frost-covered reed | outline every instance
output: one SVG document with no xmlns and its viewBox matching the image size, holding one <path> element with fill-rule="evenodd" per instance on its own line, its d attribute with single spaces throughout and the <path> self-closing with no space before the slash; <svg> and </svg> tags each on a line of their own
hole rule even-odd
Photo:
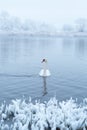
<svg viewBox="0 0 87 130">
<path fill-rule="evenodd" d="M 72 98 L 69 100 L 59 102 L 56 98 L 52 98 L 47 102 L 42 103 L 39 101 L 35 101 L 35 103 L 31 103 L 33 102 L 30 100 L 27 102 L 23 99 L 24 100 L 19 99 L 15 100 L 11 100 L 13 101 L 8 105 L 4 102 L 0 107 L 0 130 L 86 130 L 87 128 L 87 99 L 84 99 L 82 103 L 79 104 L 74 100 Z"/>
</svg>

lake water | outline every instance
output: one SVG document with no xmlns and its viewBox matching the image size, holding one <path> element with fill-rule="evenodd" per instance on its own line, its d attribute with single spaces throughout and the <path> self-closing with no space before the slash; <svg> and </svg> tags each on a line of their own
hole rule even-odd
<svg viewBox="0 0 87 130">
<path fill-rule="evenodd" d="M 73 99 L 78 98 L 78 100 L 82 100 L 83 98 L 87 97 L 87 38 L 82 37 L 80 38 L 76 38 L 68 37 L 70 38 L 46 37 L 27 37 L 19 36 L 21 37 L 15 36 L 0 36 L 0 102 L 6 100 L 7 102 L 11 100 L 11 99 L 22 98 L 25 96 L 25 98 L 32 97 L 32 100 L 39 99 L 43 101 L 55 96 L 59 100 L 63 100 L 71 98 L 69 97 L 75 98 Z M 42 68 L 41 59 L 46 58 L 48 61 L 48 67 L 51 73 L 51 77 L 44 78 L 39 76 L 39 73 Z"/>
</svg>

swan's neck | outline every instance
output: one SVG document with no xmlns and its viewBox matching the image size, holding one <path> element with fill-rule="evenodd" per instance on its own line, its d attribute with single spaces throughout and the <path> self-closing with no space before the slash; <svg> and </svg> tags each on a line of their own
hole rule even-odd
<svg viewBox="0 0 87 130">
<path fill-rule="evenodd" d="M 47 63 L 45 62 L 43 62 L 43 70 L 45 71 L 47 68 Z"/>
</svg>

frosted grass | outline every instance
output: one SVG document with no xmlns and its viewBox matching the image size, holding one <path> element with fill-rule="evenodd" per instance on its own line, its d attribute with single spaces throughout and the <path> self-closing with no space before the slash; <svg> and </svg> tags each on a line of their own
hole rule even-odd
<svg viewBox="0 0 87 130">
<path fill-rule="evenodd" d="M 35 101 L 33 104 L 30 98 L 29 101 L 25 102 L 27 101 L 24 99 L 23 100 L 21 99 L 12 100 L 10 104 L 7 105 L 5 102 L 0 106 L 0 130 L 86 130 L 87 128 L 87 101 L 86 97 L 79 105 L 76 100 L 71 99 L 64 101 L 59 102 L 56 98 L 52 98 L 47 102 L 42 103 L 39 101 Z"/>
</svg>

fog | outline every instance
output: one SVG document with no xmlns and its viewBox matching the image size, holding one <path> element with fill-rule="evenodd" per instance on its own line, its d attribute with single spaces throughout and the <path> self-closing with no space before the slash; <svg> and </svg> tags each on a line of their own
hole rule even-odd
<svg viewBox="0 0 87 130">
<path fill-rule="evenodd" d="M 85 18 L 86 20 L 87 16 L 87 5 L 86 7 L 87 3 L 87 0 L 60 0 L 62 1 L 58 0 L 4 0 L 0 0 L 0 12 L 2 11 L 6 11 L 11 14 L 11 15 L 20 17 L 22 20 L 25 19 L 29 19 L 39 22 L 45 22 L 50 24 L 57 25 L 59 27 L 60 27 L 64 24 L 72 24 L 74 23 L 76 19 L 81 18 Z"/>
</svg>

